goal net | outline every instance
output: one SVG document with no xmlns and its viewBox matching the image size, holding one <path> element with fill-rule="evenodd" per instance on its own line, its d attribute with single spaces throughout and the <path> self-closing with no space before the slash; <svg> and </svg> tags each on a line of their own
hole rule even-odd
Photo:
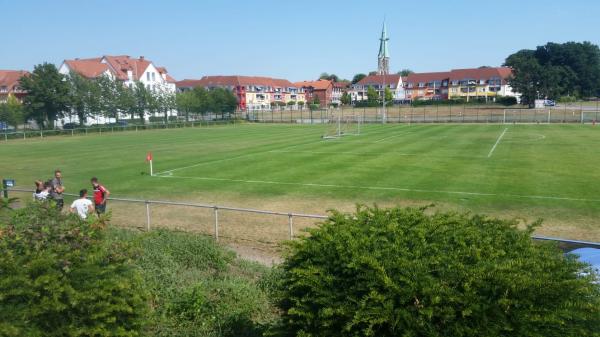
<svg viewBox="0 0 600 337">
<path fill-rule="evenodd" d="M 327 127 L 322 137 L 324 139 L 336 139 L 345 136 L 360 135 L 360 130 L 362 122 L 360 116 L 348 115 L 350 116 L 332 116 L 328 119 L 327 123 Z"/>
</svg>

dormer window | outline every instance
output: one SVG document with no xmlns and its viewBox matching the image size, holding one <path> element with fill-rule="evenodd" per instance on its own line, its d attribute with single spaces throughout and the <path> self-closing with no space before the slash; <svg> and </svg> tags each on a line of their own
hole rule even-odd
<svg viewBox="0 0 600 337">
<path fill-rule="evenodd" d="M 147 81 L 150 81 L 150 73 L 148 72 L 146 73 Z"/>
</svg>

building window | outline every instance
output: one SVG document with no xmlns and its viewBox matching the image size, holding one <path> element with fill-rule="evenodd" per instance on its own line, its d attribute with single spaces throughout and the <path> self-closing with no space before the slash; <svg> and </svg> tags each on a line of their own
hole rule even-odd
<svg viewBox="0 0 600 337">
<path fill-rule="evenodd" d="M 148 72 L 146 73 L 147 81 L 150 81 L 150 73 Z"/>
<path fill-rule="evenodd" d="M 418 88 L 422 88 L 426 85 L 425 84 L 424 82 L 419 82 L 418 86 L 420 87 Z"/>
<path fill-rule="evenodd" d="M 153 71 L 152 76 L 152 81 L 155 81 L 155 74 Z"/>
</svg>

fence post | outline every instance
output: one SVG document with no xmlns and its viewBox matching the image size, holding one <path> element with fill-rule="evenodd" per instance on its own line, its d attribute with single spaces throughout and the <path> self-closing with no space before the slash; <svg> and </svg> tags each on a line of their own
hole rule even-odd
<svg viewBox="0 0 600 337">
<path fill-rule="evenodd" d="M 214 223 L 215 241 L 218 241 L 219 239 L 219 233 L 218 216 L 218 207 L 216 206 L 214 206 L 214 218 L 215 222 Z"/>
<path fill-rule="evenodd" d="M 506 109 L 504 109 L 503 114 L 503 124 L 506 124 Z"/>
<path fill-rule="evenodd" d="M 550 124 L 551 117 L 550 113 L 551 115 L 551 111 L 549 108 L 548 112 L 547 123 Z"/>
<path fill-rule="evenodd" d="M 8 133 L 3 134 L 5 135 L 5 141 L 7 142 L 8 141 L 7 134 Z"/>
<path fill-rule="evenodd" d="M 40 130 L 40 138 L 43 138 L 43 130 Z"/>
<path fill-rule="evenodd" d="M 290 212 L 288 215 L 289 232 L 289 236 L 290 240 L 292 240 L 294 236 L 293 233 L 293 216 Z"/>
<path fill-rule="evenodd" d="M 146 215 L 147 225 L 147 229 L 149 232 L 151 227 L 150 212 L 150 203 L 147 201 L 145 201 L 146 209 Z"/>
</svg>

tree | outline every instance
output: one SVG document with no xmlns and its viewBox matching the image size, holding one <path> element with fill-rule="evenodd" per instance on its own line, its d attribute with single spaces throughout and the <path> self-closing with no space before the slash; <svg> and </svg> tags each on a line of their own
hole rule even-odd
<svg viewBox="0 0 600 337">
<path fill-rule="evenodd" d="M 118 122 L 119 118 L 119 113 L 121 109 L 120 103 L 120 96 L 124 88 L 123 83 L 105 75 L 103 75 L 94 80 L 96 81 L 100 94 L 100 111 L 107 117 L 115 119 L 115 122 Z"/>
<path fill-rule="evenodd" d="M 313 99 L 313 100 L 312 104 L 319 105 L 319 107 L 321 103 L 320 99 L 318 95 L 315 95 Z"/>
<path fill-rule="evenodd" d="M 63 213 L 46 203 L 36 203 L 15 211 L 9 220 L 0 224 L 0 270 L 2 274 L 0 281 L 0 330 L 3 336 L 142 336 L 148 309 L 148 296 L 139 270 L 133 264 L 134 253 L 127 244 L 112 241 L 106 237 L 105 225 L 97 217 L 90 217 L 89 221 L 81 221 L 76 215 Z"/>
<path fill-rule="evenodd" d="M 344 105 L 349 105 L 351 102 L 351 97 L 349 93 L 348 92 L 344 92 L 342 95 L 341 99 L 341 103 Z"/>
<path fill-rule="evenodd" d="M 176 93 L 176 103 L 177 109 L 179 114 L 183 113 L 186 121 L 189 121 L 189 114 L 196 111 L 196 109 L 199 105 L 197 96 L 195 95 L 193 91 L 184 91 L 186 92 Z"/>
<path fill-rule="evenodd" d="M 368 106 L 377 106 L 379 101 L 379 95 L 377 91 L 371 86 L 369 86 L 367 90 L 367 102 Z"/>
<path fill-rule="evenodd" d="M 136 81 L 133 87 L 133 98 L 135 103 L 132 110 L 132 114 L 137 114 L 143 125 L 145 122 L 145 117 L 147 113 L 151 113 L 155 110 L 155 105 L 154 98 L 152 94 L 146 86 L 142 82 Z"/>
<path fill-rule="evenodd" d="M 400 208 L 387 209 L 359 207 L 354 215 L 335 212 L 318 228 L 308 230 L 309 235 L 291 243 L 287 257 L 278 271 L 280 277 L 277 283 L 276 301 L 283 314 L 279 331 L 282 336 L 511 336 L 597 336 L 600 323 L 600 286 L 594 283 L 600 280 L 589 268 L 572 256 L 566 256 L 553 244 L 534 242 L 530 236 L 539 223 L 527 226 L 526 230 L 518 230 L 518 222 L 490 218 L 480 215 L 449 213 L 427 214 L 426 209 Z"/>
<path fill-rule="evenodd" d="M 297 103 L 299 108 L 302 110 L 305 103 L 304 101 L 298 101 Z"/>
<path fill-rule="evenodd" d="M 414 73 L 415 72 L 409 69 L 403 69 L 401 70 L 396 74 L 403 76 L 404 77 Z"/>
<path fill-rule="evenodd" d="M 351 82 L 352 84 L 356 84 L 357 83 L 361 80 L 367 76 L 367 75 L 360 73 L 355 75 L 354 76 Z"/>
<path fill-rule="evenodd" d="M 384 90 L 384 95 L 386 104 L 387 103 L 393 103 L 394 97 L 392 92 L 389 87 L 386 86 Z"/>
<path fill-rule="evenodd" d="M 521 50 L 507 57 L 505 65 L 513 69 L 513 74 L 508 83 L 518 92 L 522 94 L 523 103 L 532 106 L 536 98 L 548 98 L 557 99 L 562 96 L 600 95 L 600 48 L 588 42 L 579 43 L 571 42 L 560 44 L 550 42 L 543 46 L 539 46 L 534 50 Z"/>
<path fill-rule="evenodd" d="M 64 76 L 58 72 L 57 68 L 52 64 L 44 63 L 35 66 L 33 72 L 28 76 L 21 77 L 20 86 L 27 94 L 24 98 L 23 104 L 26 114 L 26 118 L 35 120 L 40 127 L 48 127 L 53 128 L 57 118 L 62 117 L 64 112 L 67 111 L 69 103 L 69 86 Z"/>
<path fill-rule="evenodd" d="M 289 109 L 293 109 L 291 108 L 296 105 L 296 101 L 291 100 L 286 103 L 289 108 Z"/>
<path fill-rule="evenodd" d="M 320 79 L 333 81 L 331 82 L 339 82 L 339 80 L 340 80 L 338 76 L 334 74 L 329 74 L 325 72 L 322 72 L 319 78 Z"/>
<path fill-rule="evenodd" d="M 23 107 L 21 103 L 13 96 L 9 95 L 6 103 L 0 103 L 0 121 L 12 126 L 17 129 L 20 124 L 24 122 L 24 118 Z"/>
</svg>

